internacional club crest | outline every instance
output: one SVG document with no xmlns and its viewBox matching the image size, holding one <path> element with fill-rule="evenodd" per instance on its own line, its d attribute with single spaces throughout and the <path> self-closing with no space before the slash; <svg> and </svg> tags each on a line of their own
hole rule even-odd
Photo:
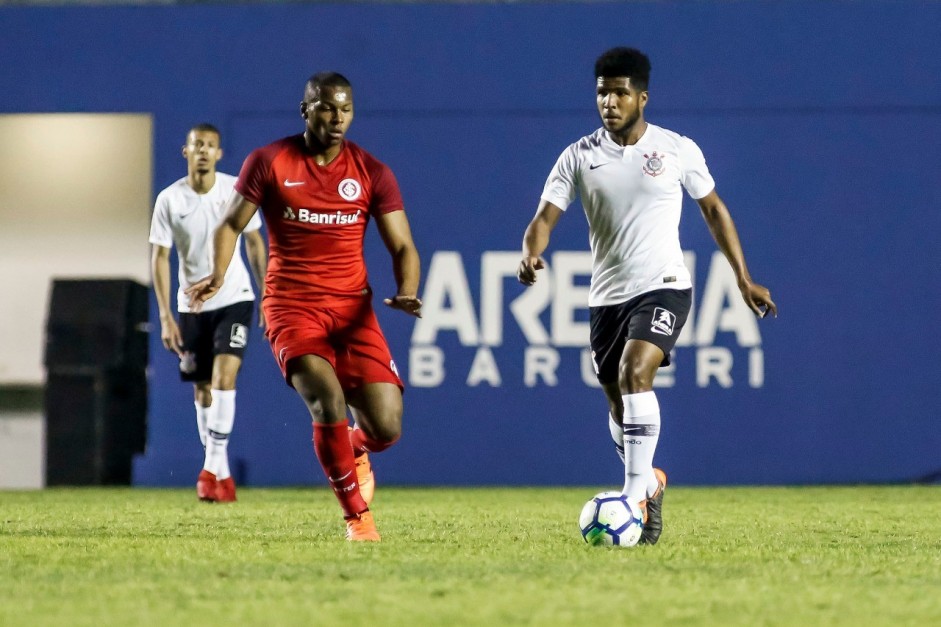
<svg viewBox="0 0 941 627">
<path fill-rule="evenodd" d="M 646 158 L 646 162 L 643 167 L 645 174 L 655 177 L 663 173 L 664 167 L 662 156 L 655 151 L 650 155 L 646 154 L 642 155 Z"/>
<path fill-rule="evenodd" d="M 338 192 L 342 198 L 350 202 L 354 201 L 360 197 L 362 190 L 360 183 L 352 178 L 348 178 L 340 181 L 338 188 Z"/>
</svg>

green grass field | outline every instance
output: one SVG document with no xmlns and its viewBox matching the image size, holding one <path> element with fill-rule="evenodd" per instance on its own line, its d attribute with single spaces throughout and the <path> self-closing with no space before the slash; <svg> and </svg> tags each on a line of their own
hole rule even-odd
<svg viewBox="0 0 941 627">
<path fill-rule="evenodd" d="M 379 545 L 347 544 L 334 498 L 324 489 L 242 489 L 235 505 L 197 503 L 193 490 L 53 489 L 40 492 L 0 492 L 0 625 L 515 625 L 803 625 L 941 625 L 941 487 L 756 488 L 714 489 L 670 488 L 665 498 L 665 532 L 658 546 L 626 549 L 586 547 L 577 531 L 577 513 L 595 489 L 411 489 L 380 487 L 373 507 L 383 540 Z"/>
</svg>

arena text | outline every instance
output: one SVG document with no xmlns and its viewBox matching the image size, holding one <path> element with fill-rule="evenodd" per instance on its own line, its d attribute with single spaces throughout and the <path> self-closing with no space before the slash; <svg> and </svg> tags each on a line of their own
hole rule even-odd
<svg viewBox="0 0 941 627">
<path fill-rule="evenodd" d="M 435 388 L 458 376 L 469 387 L 484 385 L 500 388 L 510 374 L 496 359 L 508 335 L 514 336 L 505 348 L 522 350 L 522 372 L 513 373 L 528 387 L 559 385 L 563 355 L 577 356 L 581 382 L 589 387 L 599 387 L 588 346 L 588 282 L 591 272 L 591 254 L 586 251 L 560 251 L 552 254 L 535 285 L 525 289 L 514 284 L 520 252 L 488 251 L 481 254 L 479 299 L 475 302 L 461 252 L 437 250 L 431 259 L 423 293 L 423 317 L 416 321 L 411 338 L 408 374 L 410 386 Z M 751 388 L 762 388 L 766 371 L 757 318 L 742 299 L 733 272 L 721 252 L 712 253 L 701 289 L 696 281 L 697 257 L 694 251 L 683 252 L 694 281 L 694 304 L 673 354 L 692 351 L 695 358 L 679 360 L 695 369 L 695 386 L 730 388 L 738 382 L 733 378 L 733 365 Z M 439 344 L 441 338 L 450 333 L 455 334 L 462 351 L 474 351 L 470 365 L 455 373 L 449 365 L 449 354 Z M 677 383 L 677 363 L 659 370 L 654 386 L 671 387 Z"/>
</svg>

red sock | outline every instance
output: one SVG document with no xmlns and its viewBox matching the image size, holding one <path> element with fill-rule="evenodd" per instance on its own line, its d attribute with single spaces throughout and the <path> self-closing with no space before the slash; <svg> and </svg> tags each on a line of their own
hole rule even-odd
<svg viewBox="0 0 941 627">
<path fill-rule="evenodd" d="M 377 453 L 385 450 L 397 442 L 399 438 L 397 437 L 389 441 L 380 441 L 368 437 L 362 429 L 355 427 L 349 432 L 349 438 L 356 457 L 368 452 Z"/>
<path fill-rule="evenodd" d="M 334 424 L 313 424 L 313 442 L 316 455 L 330 484 L 334 491 L 346 518 L 354 517 L 368 509 L 361 495 L 357 481 L 353 451 L 347 434 L 348 426 L 346 422 Z"/>
</svg>

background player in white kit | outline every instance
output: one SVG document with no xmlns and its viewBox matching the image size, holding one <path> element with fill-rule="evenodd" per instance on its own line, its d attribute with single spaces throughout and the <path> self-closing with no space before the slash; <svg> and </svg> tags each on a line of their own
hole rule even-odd
<svg viewBox="0 0 941 627">
<path fill-rule="evenodd" d="M 248 338 L 255 296 L 242 256 L 236 255 L 226 274 L 224 287 L 212 298 L 203 304 L 200 313 L 192 313 L 184 290 L 211 272 L 213 231 L 221 220 L 223 207 L 232 192 L 236 177 L 216 171 L 216 163 L 222 156 L 219 131 L 211 124 L 199 124 L 189 131 L 182 153 L 188 164 L 187 175 L 166 188 L 157 196 L 150 233 L 154 289 L 159 310 L 163 345 L 180 356 L 180 379 L 193 382 L 198 431 L 205 450 L 205 462 L 197 480 L 197 494 L 202 501 L 229 502 L 236 500 L 235 485 L 230 472 L 227 447 L 234 421 L 236 380 Z M 261 219 L 255 214 L 244 231 L 248 257 L 257 285 L 262 286 L 267 264 L 266 248 L 260 231 Z M 170 306 L 170 249 L 174 244 L 177 249 L 179 263 L 177 303 L 180 320 L 178 325 Z M 259 326 L 264 326 L 264 318 L 259 308 Z"/>
<path fill-rule="evenodd" d="M 732 218 L 718 195 L 701 150 L 692 140 L 644 121 L 643 111 L 648 99 L 649 59 L 635 48 L 613 48 L 600 56 L 595 65 L 597 107 L 604 127 L 570 145 L 559 158 L 547 180 L 536 214 L 525 231 L 518 279 L 528 286 L 535 282 L 552 229 L 578 192 L 588 220 L 593 267 L 589 293 L 591 348 L 598 377 L 609 403 L 611 435 L 625 463 L 624 494 L 641 502 L 646 517 L 641 543 L 656 544 L 662 531 L 662 501 L 667 475 L 652 465 L 661 423 L 653 382 L 658 367 L 670 364 L 670 355 L 691 307 L 692 281 L 683 259 L 678 233 L 683 187 L 696 200 L 717 244 L 732 266 L 744 300 L 759 317 L 778 313 L 767 289 L 751 280 Z"/>
</svg>

